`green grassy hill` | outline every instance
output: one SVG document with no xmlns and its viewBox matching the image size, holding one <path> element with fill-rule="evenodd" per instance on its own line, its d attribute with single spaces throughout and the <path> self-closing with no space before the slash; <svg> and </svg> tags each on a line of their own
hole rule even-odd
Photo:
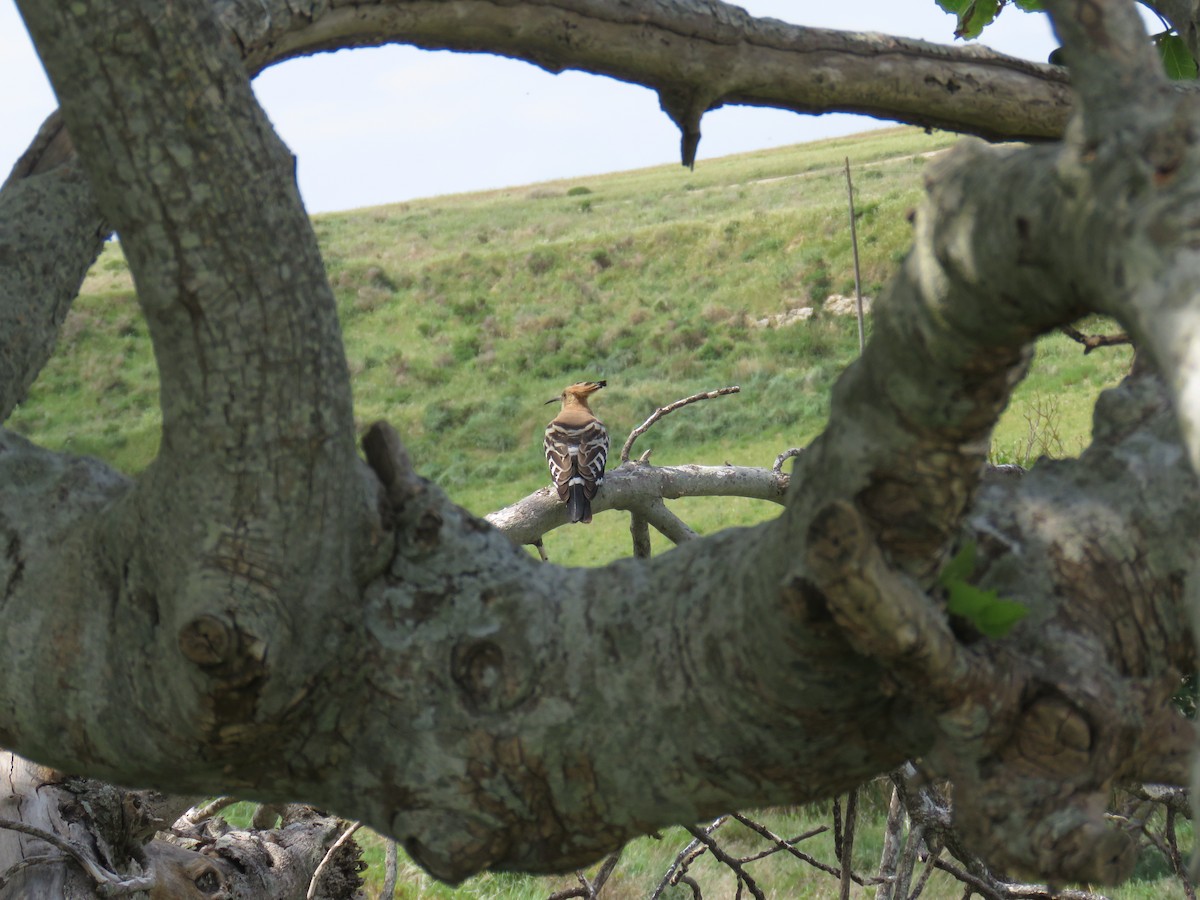
<svg viewBox="0 0 1200 900">
<path fill-rule="evenodd" d="M 542 429 L 553 413 L 544 403 L 569 382 L 605 377 L 610 383 L 595 404 L 614 436 L 614 450 L 658 406 L 702 390 L 738 384 L 743 392 L 689 407 L 668 417 L 639 441 L 638 452 L 653 447 L 653 461 L 770 465 L 781 450 L 810 442 L 825 422 L 831 383 L 858 352 L 854 319 L 822 316 L 788 328 L 756 328 L 754 320 L 854 291 L 843 164 L 848 155 L 854 172 L 864 292 L 876 297 L 910 243 L 906 212 L 918 204 L 927 159 L 954 144 L 955 137 L 899 128 L 700 163 L 695 172 L 672 166 L 319 216 L 314 223 L 338 301 L 360 425 L 385 417 L 399 429 L 419 470 L 477 514 L 493 511 L 548 483 L 541 447 Z M 160 422 L 153 356 L 120 248 L 112 243 L 96 264 L 64 326 L 57 354 L 8 425 L 46 446 L 99 456 L 132 473 L 144 467 L 156 452 Z M 1129 367 L 1125 348 L 1088 355 L 1062 336 L 1041 343 L 1038 362 L 997 432 L 993 452 L 999 461 L 1030 462 L 1040 454 L 1073 455 L 1088 441 L 1092 400 Z M 586 528 L 563 528 L 546 539 L 556 562 L 597 564 L 628 553 L 627 519 L 613 512 Z M 486 875 L 452 892 L 408 868 L 401 897 L 543 897 L 573 880 Z M 646 897 L 687 839 L 670 831 L 665 841 L 636 841 L 615 877 L 613 897 Z M 774 515 L 775 506 L 721 499 L 689 501 L 675 508 L 702 533 Z M 832 881 L 776 857 L 780 875 L 766 880 L 775 896 L 835 897 Z M 796 833 L 814 822 L 815 811 L 781 811 L 770 819 L 777 830 Z M 857 846 L 868 870 L 879 846 L 864 835 Z M 962 895 L 935 878 L 934 897 Z"/>
<path fill-rule="evenodd" d="M 848 156 L 854 170 L 864 293 L 876 296 L 909 245 L 906 212 L 919 203 L 922 171 L 930 156 L 954 144 L 954 136 L 900 128 L 702 162 L 695 171 L 671 166 L 478 194 L 445 197 L 317 217 L 314 223 L 339 304 L 360 426 L 385 417 L 400 430 L 419 469 L 477 514 L 496 509 L 547 483 L 539 441 L 553 408 L 542 405 L 570 381 L 600 378 L 610 383 L 595 405 L 619 444 L 655 407 L 699 391 L 738 383 L 743 393 L 677 411 L 640 440 L 638 451 L 654 448 L 654 461 L 769 465 L 781 450 L 808 442 L 823 426 L 831 383 L 857 352 L 853 318 L 820 317 L 788 328 L 754 328 L 753 321 L 854 289 L 843 163 Z M 159 425 L 153 357 L 119 245 L 111 244 L 96 264 L 63 328 L 59 351 L 9 425 L 48 446 L 99 456 L 132 473 L 145 466 L 156 451 Z M 1065 339 L 1052 339 L 1043 351 L 1052 358 L 1027 392 L 1056 409 L 1068 453 L 1087 435 L 1092 396 L 1128 363 L 1124 352 L 1083 356 Z M 589 530 L 562 530 L 547 541 L 555 561 L 596 564 L 627 553 L 626 523 L 608 515 Z M 690 501 L 683 512 L 699 531 L 756 521 L 771 509 L 723 501 Z M 1028 429 L 1019 409 L 997 439 L 1001 457 L 1026 453 Z"/>
</svg>

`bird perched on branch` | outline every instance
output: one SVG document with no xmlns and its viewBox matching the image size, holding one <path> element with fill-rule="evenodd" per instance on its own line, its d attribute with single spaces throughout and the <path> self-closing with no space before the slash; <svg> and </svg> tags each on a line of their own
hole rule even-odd
<svg viewBox="0 0 1200 900">
<path fill-rule="evenodd" d="M 588 407 L 588 396 L 606 386 L 606 381 L 576 383 L 564 389 L 559 397 L 546 402 L 562 401 L 560 412 L 545 430 L 544 448 L 551 475 L 560 500 L 566 502 L 569 522 L 591 522 L 591 501 L 603 483 L 605 466 L 610 443 L 607 429 Z"/>
</svg>

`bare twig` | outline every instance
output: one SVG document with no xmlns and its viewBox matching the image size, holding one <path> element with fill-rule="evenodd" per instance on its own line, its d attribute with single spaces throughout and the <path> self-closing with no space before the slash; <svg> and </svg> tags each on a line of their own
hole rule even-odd
<svg viewBox="0 0 1200 900">
<path fill-rule="evenodd" d="M 336 853 L 352 836 L 362 825 L 358 822 L 352 822 L 329 849 L 313 873 L 306 894 L 306 900 L 311 900 L 315 897 L 319 879 L 324 873 Z"/>
<path fill-rule="evenodd" d="M 125 878 L 102 865 L 87 852 L 73 843 L 52 833 L 16 820 L 0 819 L 0 828 L 18 832 L 38 839 L 61 851 L 77 863 L 107 896 L 120 896 L 149 890 L 155 885 L 156 877 L 152 867 L 146 874 L 131 878 Z M 46 856 L 38 856 L 39 860 L 50 861 Z M 12 870 L 4 872 L 4 878 L 8 878 Z"/>
<path fill-rule="evenodd" d="M 823 825 L 790 839 L 785 840 L 776 835 L 763 825 L 740 814 L 735 813 L 732 818 L 774 843 L 774 847 L 754 855 L 742 858 L 738 861 L 744 864 L 758 860 L 780 851 L 785 851 L 798 859 L 836 877 L 839 873 L 837 869 L 820 862 L 813 857 L 797 849 L 794 845 L 829 830 L 829 826 Z"/>
<path fill-rule="evenodd" d="M 941 846 L 929 855 L 921 874 L 916 884 L 906 900 L 917 900 L 926 886 L 928 881 L 934 870 L 936 861 L 939 857 L 942 850 Z"/>
<path fill-rule="evenodd" d="M 706 852 L 706 845 L 697 839 L 693 839 L 676 857 L 651 895 L 650 900 L 657 900 L 667 887 L 683 882 L 688 884 L 692 888 L 694 896 L 700 897 L 699 888 L 691 879 L 685 879 L 684 874 L 691 863 L 694 859 Z M 726 822 L 729 816 L 720 816 L 703 830 L 706 835 L 710 834 Z"/>
<path fill-rule="evenodd" d="M 802 453 L 804 448 L 791 448 L 781 453 L 776 459 L 772 469 L 774 473 L 778 474 L 782 473 L 782 466 L 787 459 L 798 456 Z"/>
<path fill-rule="evenodd" d="M 861 356 L 865 348 L 865 335 L 863 301 L 861 289 L 860 264 L 857 237 L 853 191 L 849 159 L 845 156 L 845 173 L 846 177 L 853 256 L 859 348 Z"/>
<path fill-rule="evenodd" d="M 765 895 L 752 877 L 736 859 L 725 852 L 707 830 L 688 827 L 687 829 L 695 838 L 703 843 L 718 861 L 724 864 L 734 872 L 740 883 L 744 883 L 746 887 L 757 900 L 766 900 Z"/>
<path fill-rule="evenodd" d="M 1062 326 L 1060 331 L 1073 340 L 1083 345 L 1085 355 L 1101 347 L 1133 344 L 1128 334 L 1121 332 L 1109 335 L 1101 334 L 1086 335 L 1071 326 Z"/>
<path fill-rule="evenodd" d="M 740 392 L 740 386 L 733 386 L 706 392 L 700 393 L 674 402 L 664 407 L 659 408 L 639 426 L 630 433 L 620 453 L 620 461 L 622 465 L 628 463 L 633 444 L 637 438 L 643 434 L 656 422 L 664 416 L 684 406 L 699 401 Z"/>
</svg>

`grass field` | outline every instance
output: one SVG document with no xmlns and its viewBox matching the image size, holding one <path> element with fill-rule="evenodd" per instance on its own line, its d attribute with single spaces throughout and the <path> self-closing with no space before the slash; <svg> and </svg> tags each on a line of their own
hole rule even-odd
<svg viewBox="0 0 1200 900">
<path fill-rule="evenodd" d="M 922 172 L 930 157 L 954 144 L 954 136 L 901 128 L 703 162 L 695 171 L 666 167 L 318 216 L 314 222 L 340 311 L 360 427 L 384 417 L 399 429 L 419 470 L 478 515 L 497 509 L 548 483 L 539 442 L 552 409 L 542 404 L 574 380 L 604 378 L 610 382 L 595 404 L 618 446 L 656 407 L 696 392 L 737 383 L 743 391 L 676 412 L 639 441 L 638 452 L 653 447 L 655 463 L 722 463 L 768 466 L 782 449 L 807 444 L 824 426 L 831 383 L 858 352 L 854 319 L 821 315 L 787 328 L 755 328 L 754 320 L 854 291 L 843 164 L 848 156 L 854 171 L 864 292 L 875 297 L 907 250 L 911 233 L 905 214 L 920 201 Z M 97 262 L 64 326 L 56 354 L 8 426 L 49 447 L 98 456 L 131 473 L 142 469 L 156 454 L 160 422 L 153 355 L 120 246 L 111 243 Z M 1057 334 L 1041 341 L 1036 364 L 995 433 L 994 461 L 1030 464 L 1040 455 L 1073 455 L 1088 442 L 1093 400 L 1127 371 L 1131 356 L 1125 347 L 1084 356 L 1077 345 Z M 616 513 L 601 515 L 591 527 L 560 529 L 545 540 L 553 562 L 594 565 L 628 554 L 628 520 Z M 575 881 L 488 874 L 452 891 L 407 868 L 401 897 L 542 897 Z M 687 839 L 681 831 L 632 844 L 605 897 L 645 897 Z M 771 505 L 700 498 L 673 507 L 701 534 L 774 515 Z M 774 896 L 830 898 L 832 880 L 780 859 L 762 863 Z M 814 824 L 818 809 L 772 812 L 770 819 L 779 832 L 799 833 Z M 878 826 L 860 836 L 861 864 L 867 872 L 878 859 Z M 705 897 L 733 896 L 733 884 L 713 882 Z M 1112 892 L 1118 898 L 1174 897 L 1164 885 L 1160 894 Z M 828 836 L 820 836 L 809 850 L 829 860 Z M 961 896 L 961 889 L 935 887 L 934 897 Z M 377 841 L 366 841 L 375 860 L 382 855 Z"/>
</svg>

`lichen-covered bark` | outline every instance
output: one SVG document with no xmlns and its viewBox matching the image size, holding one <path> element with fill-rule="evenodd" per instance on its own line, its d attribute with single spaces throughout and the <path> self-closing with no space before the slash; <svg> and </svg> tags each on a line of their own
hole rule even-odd
<svg viewBox="0 0 1200 900">
<path fill-rule="evenodd" d="M 56 113 L 46 123 L 0 189 L 0 336 L 0 422 L 5 421 L 26 393 L 53 351 L 58 331 L 90 265 L 99 254 L 108 230 L 95 204 L 90 184 L 82 171 L 60 117 Z"/>
<path fill-rule="evenodd" d="M 1161 85 L 1121 0 L 1051 3 L 1078 74 L 1095 82 L 1082 95 L 1082 117 L 1058 146 L 995 150 L 968 144 L 931 173 L 910 259 L 878 305 L 872 343 L 837 384 L 828 429 L 797 461 L 781 517 L 765 525 L 688 541 L 671 553 L 586 571 L 539 565 L 492 526 L 465 513 L 412 473 L 400 437 L 383 425 L 367 432 L 365 468 L 354 452 L 348 380 L 328 286 L 292 182 L 291 164 L 250 95 L 244 63 L 203 1 L 27 3 L 21 6 L 47 64 L 103 215 L 121 232 L 162 371 L 164 433 L 160 458 L 136 480 L 0 432 L 1 744 L 68 771 L 178 791 L 318 802 L 394 836 L 436 876 L 454 881 L 485 867 L 549 870 L 581 864 L 641 832 L 735 807 L 828 797 L 917 754 L 956 783 L 956 817 L 978 853 L 997 865 L 1063 879 L 1116 880 L 1129 872 L 1128 843 L 1103 823 L 1102 798 L 1123 777 L 1179 779 L 1189 739 L 1164 702 L 1193 658 L 1187 608 L 1197 541 L 1192 347 L 1194 139 L 1192 100 Z M 696 61 L 733 55 L 720 72 L 771 74 L 793 33 L 708 3 L 472 3 L 446 1 L 389 6 L 394 20 L 461 49 L 494 49 L 657 84 L 686 131 L 714 97 L 746 98 Z M 982 481 L 988 434 L 1026 365 L 1034 337 L 1093 308 L 1119 314 L 1163 372 L 1142 375 L 1101 404 L 1093 450 L 1020 479 Z M 245 59 L 360 39 L 380 7 L 320 6 L 279 24 L 256 5 L 221 8 L 263 28 L 239 33 Z M 935 573 L 964 539 L 981 546 L 979 578 L 1030 610 L 1006 639 L 986 639 L 946 612 Z M 799 109 L 807 100 L 763 96 L 756 100 Z M 626 36 L 661 36 L 652 54 Z M 439 15 L 478 11 L 452 28 Z M 573 21 L 568 37 L 546 25 Z"/>
</svg>

